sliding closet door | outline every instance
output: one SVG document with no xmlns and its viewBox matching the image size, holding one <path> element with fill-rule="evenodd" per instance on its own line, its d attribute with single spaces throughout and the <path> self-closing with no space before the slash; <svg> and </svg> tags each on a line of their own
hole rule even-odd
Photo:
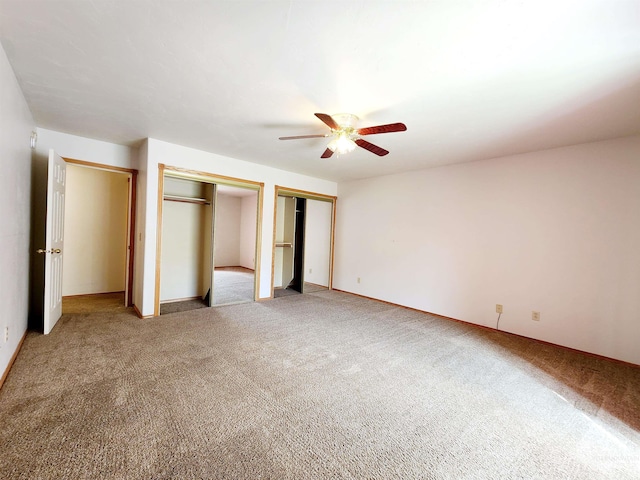
<svg viewBox="0 0 640 480">
<path fill-rule="evenodd" d="M 304 261 L 305 239 L 305 224 L 306 198 L 295 198 L 294 231 L 293 266 L 293 277 L 289 285 L 292 290 L 303 293 L 304 279 Z"/>
<path fill-rule="evenodd" d="M 276 240 L 276 245 L 281 245 L 282 253 L 280 283 L 283 288 L 287 288 L 292 280 L 294 275 L 294 244 L 295 222 L 295 199 L 291 197 L 279 197 L 279 206 L 283 207 L 278 211 L 278 226 L 277 230 L 281 232 L 282 238 Z"/>
<path fill-rule="evenodd" d="M 333 206 L 332 202 L 326 201 L 307 199 L 305 218 L 305 287 L 312 285 L 315 291 L 319 288 L 328 288 L 330 284 L 332 229 Z"/>
<path fill-rule="evenodd" d="M 214 281 L 215 259 L 214 254 L 215 248 L 215 224 L 217 197 L 217 190 L 215 184 L 205 184 L 206 196 L 210 201 L 210 205 L 206 213 L 204 233 L 204 246 L 205 256 L 202 268 L 203 278 L 203 288 L 202 297 L 206 302 L 209 307 L 214 306 Z"/>
</svg>

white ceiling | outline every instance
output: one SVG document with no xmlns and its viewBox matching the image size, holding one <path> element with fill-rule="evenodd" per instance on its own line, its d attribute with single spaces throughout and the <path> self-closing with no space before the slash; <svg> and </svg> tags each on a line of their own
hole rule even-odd
<svg viewBox="0 0 640 480">
<path fill-rule="evenodd" d="M 525 152 L 640 133 L 640 0 L 549 0 L 320 1 L 298 0 L 285 1 L 47 0 L 0 0 L 0 39 L 39 127 L 133 146 L 144 137 L 151 137 L 232 157 L 333 180 L 353 179 Z M 319 159 L 328 141 L 323 138 L 279 142 L 278 136 L 326 133 L 329 129 L 312 115 L 316 112 L 357 114 L 361 127 L 403 121 L 408 131 L 365 137 L 392 153 L 380 158 L 360 148 L 346 156 Z"/>
</svg>

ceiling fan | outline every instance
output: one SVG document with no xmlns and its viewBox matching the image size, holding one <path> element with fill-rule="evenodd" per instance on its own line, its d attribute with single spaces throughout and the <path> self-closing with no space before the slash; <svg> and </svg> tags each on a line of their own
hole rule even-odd
<svg viewBox="0 0 640 480">
<path fill-rule="evenodd" d="M 358 117 L 351 114 L 340 114 L 330 115 L 322 113 L 315 113 L 315 116 L 327 125 L 331 129 L 331 133 L 295 136 L 279 137 L 280 140 L 304 139 L 308 138 L 333 137 L 321 157 L 322 158 L 329 158 L 335 153 L 342 154 L 347 153 L 353 150 L 358 146 L 379 156 L 388 155 L 388 151 L 365 140 L 359 137 L 366 135 L 406 131 L 406 126 L 402 123 L 397 123 L 361 128 L 356 128 Z"/>
</svg>

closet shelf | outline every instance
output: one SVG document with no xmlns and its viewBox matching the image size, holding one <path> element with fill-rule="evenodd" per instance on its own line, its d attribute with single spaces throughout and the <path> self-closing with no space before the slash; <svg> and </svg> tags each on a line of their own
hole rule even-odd
<svg viewBox="0 0 640 480">
<path fill-rule="evenodd" d="M 164 195 L 163 199 L 167 201 L 172 201 L 177 202 L 197 204 L 206 205 L 211 205 L 210 201 L 204 198 L 185 197 L 181 196 L 171 195 Z"/>
</svg>

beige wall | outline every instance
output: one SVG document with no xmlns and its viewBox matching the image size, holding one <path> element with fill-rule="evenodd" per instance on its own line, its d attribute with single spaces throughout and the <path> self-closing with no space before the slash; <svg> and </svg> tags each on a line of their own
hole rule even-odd
<svg viewBox="0 0 640 480">
<path fill-rule="evenodd" d="M 217 196 L 216 223 L 215 267 L 240 266 L 251 269 L 255 269 L 255 265 L 257 202 L 257 192 L 252 192 L 245 196 L 235 196 L 218 192 Z"/>
<path fill-rule="evenodd" d="M 241 198 L 239 197 L 222 194 L 218 192 L 216 199 L 215 239 L 214 248 L 214 261 L 216 267 L 240 266 L 240 244 L 241 222 Z"/>
<path fill-rule="evenodd" d="M 30 242 L 32 153 L 29 147 L 29 140 L 34 124 L 32 116 L 2 47 L 0 46 L 0 164 L 2 171 L 0 178 L 0 216 L 2 223 L 0 230 L 0 240 L 2 247 L 0 251 L 0 303 L 3 311 L 0 317 L 0 377 L 3 373 L 27 328 L 29 301 L 29 263 L 32 253 L 29 248 Z M 5 334 L 8 329 L 8 338 L 5 342 Z"/>
<path fill-rule="evenodd" d="M 67 170 L 65 217 L 65 252 L 63 270 L 63 296 L 124 291 L 126 279 L 126 263 L 129 174 L 111 172 L 69 164 Z"/>
</svg>

